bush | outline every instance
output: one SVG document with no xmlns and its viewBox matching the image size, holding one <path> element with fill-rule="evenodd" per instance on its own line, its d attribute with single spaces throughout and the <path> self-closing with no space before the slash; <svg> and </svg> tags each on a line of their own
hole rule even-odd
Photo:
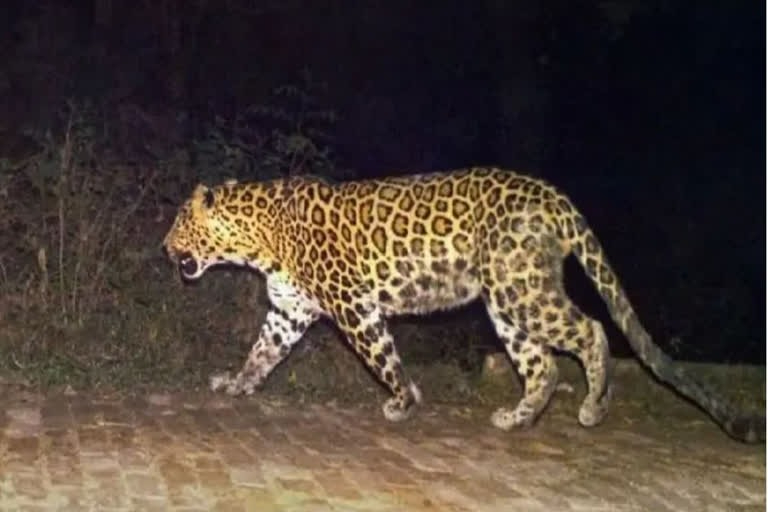
<svg viewBox="0 0 768 512">
<path fill-rule="evenodd" d="M 296 174 L 314 174 L 328 178 L 340 178 L 348 176 L 349 172 L 337 168 L 333 159 L 331 145 L 331 131 L 337 118 L 336 112 L 320 104 L 326 88 L 325 84 L 315 82 L 308 71 L 303 71 L 300 85 L 285 85 L 275 89 L 269 103 L 252 105 L 231 119 L 217 117 L 204 136 L 195 141 L 193 152 L 196 165 L 202 170 L 205 178 L 215 181 L 242 176 L 263 179 Z"/>
</svg>

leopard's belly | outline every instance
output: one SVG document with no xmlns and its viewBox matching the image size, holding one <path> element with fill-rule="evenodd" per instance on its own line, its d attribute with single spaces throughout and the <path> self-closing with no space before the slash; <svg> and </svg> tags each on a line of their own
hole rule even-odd
<svg viewBox="0 0 768 512">
<path fill-rule="evenodd" d="M 399 259 L 394 266 L 396 274 L 385 281 L 381 281 L 376 284 L 373 291 L 375 297 L 385 315 L 390 316 L 408 314 L 420 314 L 449 309 L 463 305 L 477 298 L 481 290 L 480 275 L 477 265 L 469 262 L 464 258 L 440 258 L 408 257 Z"/>
</svg>

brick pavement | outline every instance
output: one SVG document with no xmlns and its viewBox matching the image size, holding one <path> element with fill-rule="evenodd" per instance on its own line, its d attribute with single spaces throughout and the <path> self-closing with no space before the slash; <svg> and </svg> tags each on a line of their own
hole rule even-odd
<svg viewBox="0 0 768 512">
<path fill-rule="evenodd" d="M 291 405 L 266 396 L 235 400 L 212 394 L 160 394 L 137 397 L 51 394 L 47 396 L 21 391 L 2 396 L 0 421 L 0 510 L 278 511 L 641 511 L 698 511 L 765 510 L 765 446 L 744 446 L 729 440 L 701 414 L 681 423 L 672 418 L 657 423 L 644 421 L 637 411 L 622 412 L 622 404 L 615 405 L 604 425 L 587 431 L 575 424 L 575 403 L 551 408 L 532 430 L 510 434 L 489 427 L 485 410 L 427 404 L 411 422 L 387 425 L 373 407 L 339 407 L 331 404 Z"/>
</svg>

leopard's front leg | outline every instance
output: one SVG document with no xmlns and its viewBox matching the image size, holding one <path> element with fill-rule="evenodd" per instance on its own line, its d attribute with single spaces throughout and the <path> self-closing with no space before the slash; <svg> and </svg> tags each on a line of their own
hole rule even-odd
<svg viewBox="0 0 768 512">
<path fill-rule="evenodd" d="M 247 359 L 239 373 L 233 377 L 227 373 L 211 375 L 210 386 L 213 392 L 223 390 L 229 395 L 252 394 L 266 379 L 271 372 L 290 352 L 292 348 L 300 339 L 307 329 L 316 319 L 316 314 L 305 308 L 299 307 L 290 307 L 282 310 L 272 305 L 268 311 L 257 340 L 254 344 Z"/>
<path fill-rule="evenodd" d="M 382 409 L 386 419 L 395 422 L 401 421 L 410 417 L 421 400 L 421 394 L 414 382 L 407 378 L 392 337 L 380 308 L 357 289 L 349 295 L 350 303 L 341 305 L 335 310 L 334 319 L 355 351 L 370 370 L 389 390 L 393 395 L 384 402 Z"/>
</svg>

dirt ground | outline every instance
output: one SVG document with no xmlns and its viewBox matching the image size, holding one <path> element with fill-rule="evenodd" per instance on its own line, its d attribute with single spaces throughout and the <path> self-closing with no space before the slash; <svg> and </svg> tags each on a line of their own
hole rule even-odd
<svg viewBox="0 0 768 512">
<path fill-rule="evenodd" d="M 128 394 L 54 391 L 42 393 L 5 383 L 0 389 L 0 510 L 10 510 L 337 511 L 692 511 L 765 510 L 765 445 L 742 445 L 727 438 L 704 414 L 675 398 L 641 402 L 623 396 L 634 378 L 648 380 L 648 375 L 624 377 L 606 422 L 588 430 L 576 424 L 579 393 L 558 392 L 553 404 L 531 430 L 504 433 L 489 426 L 490 405 L 426 404 L 413 419 L 401 424 L 388 424 L 381 416 L 378 404 L 299 403 L 268 393 L 238 400 L 206 392 Z"/>
</svg>

